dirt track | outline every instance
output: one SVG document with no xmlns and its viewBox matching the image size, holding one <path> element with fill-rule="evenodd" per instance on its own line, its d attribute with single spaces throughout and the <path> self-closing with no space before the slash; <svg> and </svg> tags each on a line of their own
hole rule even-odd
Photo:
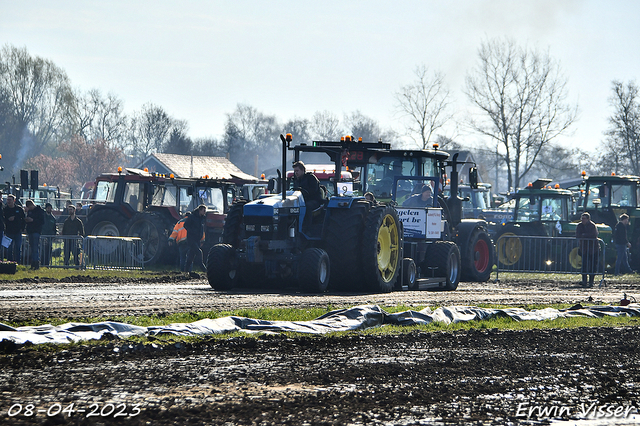
<svg viewBox="0 0 640 426">
<path fill-rule="evenodd" d="M 623 425 L 640 422 L 635 408 L 640 406 L 639 340 L 640 327 L 564 330 L 544 330 L 520 332 L 489 330 L 433 334 L 417 333 L 387 337 L 299 338 L 269 337 L 185 344 L 163 349 L 114 341 L 103 347 L 81 346 L 55 355 L 4 346 L 5 355 L 0 355 L 0 393 L 0 422 L 7 424 L 102 423 L 151 424 L 492 424 L 546 424 L 549 418 L 584 419 L 584 410 L 608 420 L 616 415 Z M 349 306 L 362 303 L 424 305 L 500 303 L 518 306 L 533 303 L 602 301 L 617 302 L 623 292 L 639 295 L 640 285 L 632 280 L 610 283 L 607 288 L 584 290 L 573 284 L 535 283 L 463 284 L 457 292 L 409 292 L 380 295 L 327 295 L 216 293 L 201 280 L 172 283 L 93 284 L 27 283 L 0 285 L 0 321 L 52 316 L 118 315 L 261 306 L 316 305 Z M 48 417 L 72 404 L 75 412 Z"/>
</svg>

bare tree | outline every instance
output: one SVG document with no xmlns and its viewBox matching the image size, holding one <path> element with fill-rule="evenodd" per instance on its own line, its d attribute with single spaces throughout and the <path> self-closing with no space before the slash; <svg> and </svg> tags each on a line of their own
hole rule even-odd
<svg viewBox="0 0 640 426">
<path fill-rule="evenodd" d="M 131 153 L 135 156 L 137 160 L 141 160 L 153 153 L 161 151 L 163 147 L 169 138 L 171 130 L 176 122 L 166 113 L 162 107 L 149 103 L 143 105 L 141 110 L 133 115 L 130 125 L 130 145 Z"/>
<path fill-rule="evenodd" d="M 230 157 L 230 160 L 247 173 L 255 173 L 256 168 L 263 170 L 278 164 L 280 149 L 279 140 L 279 134 L 282 127 L 275 116 L 263 114 L 255 108 L 245 104 L 238 104 L 235 111 L 227 116 L 227 121 L 225 125 L 225 133 L 222 145 Z M 258 167 L 256 167 L 256 154 L 258 158 Z"/>
<path fill-rule="evenodd" d="M 65 124 L 73 102 L 73 95 L 68 78 L 65 72 L 51 61 L 38 57 L 32 57 L 25 48 L 17 48 L 6 44 L 0 51 L 0 83 L 10 102 L 13 107 L 13 114 L 15 118 L 26 126 L 33 144 L 29 153 L 36 153 L 40 151 L 50 142 L 56 143 L 68 136 L 65 132 L 67 128 Z"/>
<path fill-rule="evenodd" d="M 326 110 L 324 111 L 317 111 L 313 116 L 310 122 L 310 132 L 313 140 L 334 141 L 339 140 L 343 133 L 340 128 L 340 119 L 334 114 Z"/>
<path fill-rule="evenodd" d="M 635 82 L 630 82 L 625 86 L 621 81 L 612 81 L 612 87 L 613 93 L 609 100 L 614 112 L 609 118 L 610 128 L 605 132 L 608 142 L 601 162 L 608 165 L 613 172 L 620 173 L 630 173 L 634 175 L 640 175 L 640 105 L 638 96 L 639 90 Z"/>
<path fill-rule="evenodd" d="M 396 140 L 396 133 L 392 130 L 382 130 L 379 125 L 378 122 L 371 118 L 362 114 L 361 112 L 357 110 L 349 115 L 345 115 L 345 126 L 350 135 L 357 139 L 361 137 L 364 142 L 376 142 L 380 140 L 390 143 Z"/>
<path fill-rule="evenodd" d="M 288 121 L 284 124 L 282 134 L 292 133 L 294 143 L 297 144 L 303 143 L 310 144 L 313 140 L 310 134 L 310 122 L 308 119 L 300 118 L 295 118 Z"/>
<path fill-rule="evenodd" d="M 518 48 L 512 40 L 494 40 L 483 42 L 479 50 L 479 64 L 472 74 L 467 75 L 466 93 L 470 100 L 481 112 L 477 118 L 471 117 L 468 123 L 473 130 L 493 140 L 497 147 L 496 151 L 507 166 L 508 187 L 519 187 L 522 177 L 529 172 L 543 149 L 553 140 L 568 130 L 576 118 L 577 108 L 566 104 L 566 80 L 561 74 L 559 65 L 551 59 L 548 53 L 543 54 L 535 50 Z"/>
<path fill-rule="evenodd" d="M 99 139 L 109 142 L 113 142 L 119 146 L 124 146 L 127 127 L 127 118 L 123 111 L 123 103 L 117 96 L 110 93 L 104 98 L 99 90 L 94 89 L 84 94 L 76 93 L 76 103 L 73 112 L 73 130 L 87 141 L 91 141 Z"/>
<path fill-rule="evenodd" d="M 447 122 L 453 118 L 453 114 L 449 110 L 449 102 L 450 94 L 444 83 L 444 77 L 439 71 L 429 75 L 428 68 L 424 65 L 419 65 L 415 71 L 416 80 L 412 83 L 402 87 L 400 91 L 395 94 L 397 104 L 396 108 L 407 120 L 406 130 L 408 135 L 423 149 L 428 148 L 431 139 L 435 132 L 443 127 Z"/>
</svg>

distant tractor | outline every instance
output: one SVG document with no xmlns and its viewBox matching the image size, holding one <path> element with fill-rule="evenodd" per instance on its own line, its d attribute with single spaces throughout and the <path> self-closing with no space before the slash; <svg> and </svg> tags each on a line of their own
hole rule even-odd
<svg viewBox="0 0 640 426">
<path fill-rule="evenodd" d="M 427 208 L 415 209 L 416 215 L 421 217 L 421 226 L 413 226 L 412 242 L 406 239 L 407 230 L 398 214 L 410 212 L 394 205 L 411 195 L 411 185 L 429 180 L 440 181 L 448 154 L 441 151 L 392 151 L 389 144 L 357 142 L 348 136 L 337 142 L 316 142 L 292 146 L 289 134 L 283 141 L 282 170 L 286 170 L 286 149 L 294 150 L 294 161 L 302 160 L 305 153 L 325 153 L 334 165 L 334 177 L 329 180 L 334 196 L 325 199 L 319 208 L 308 212 L 303 193 L 295 188 L 289 189 L 284 175 L 279 178 L 280 194 L 262 197 L 250 203 L 237 203 L 230 211 L 225 224 L 224 243 L 213 247 L 209 253 L 207 262 L 209 282 L 214 289 L 223 290 L 236 286 L 265 285 L 269 283 L 284 285 L 295 283 L 304 291 L 322 292 L 328 289 L 385 292 L 403 288 L 417 289 L 429 286 L 449 290 L 455 290 L 462 273 L 475 280 L 483 281 L 489 278 L 493 261 L 493 245 L 483 226 L 484 221 L 460 221 L 461 210 L 459 197 L 439 201 L 445 207 L 432 206 L 430 215 Z M 427 227 L 427 216 L 438 215 L 437 234 L 427 237 L 418 237 L 414 231 Z M 379 201 L 369 201 L 363 197 L 365 192 L 372 192 Z M 350 176 L 342 175 L 343 168 L 349 170 Z M 451 208 L 457 209 L 457 214 L 451 215 Z M 394 192 L 394 184 L 399 190 Z"/>
<path fill-rule="evenodd" d="M 627 234 L 632 245 L 630 251 L 630 267 L 635 270 L 640 269 L 640 207 L 638 203 L 638 195 L 640 191 L 640 177 L 636 176 L 613 175 L 609 176 L 587 176 L 583 172 L 583 182 L 580 186 L 582 194 L 575 217 L 577 221 L 581 213 L 588 212 L 595 223 L 603 223 L 614 229 L 621 214 L 626 213 L 630 218 Z M 612 243 L 611 250 L 615 263 L 615 249 Z M 607 240 L 601 236 L 608 245 L 611 241 Z"/>
<path fill-rule="evenodd" d="M 129 236 L 142 238 L 144 245 L 144 256 L 143 263 L 150 265 L 168 260 L 168 238 L 175 223 L 188 211 L 192 211 L 200 204 L 207 205 L 205 245 L 211 246 L 221 241 L 225 216 L 236 195 L 237 187 L 235 183 L 227 180 L 200 178 L 179 178 L 151 173 L 137 169 L 126 169 L 115 173 L 105 173 L 97 178 L 90 208 L 86 217 L 86 232 L 91 235 L 106 236 Z"/>
<path fill-rule="evenodd" d="M 571 219 L 576 217 L 576 196 L 574 192 L 556 187 L 552 188 L 548 185 L 552 179 L 538 179 L 527 187 L 516 192 L 512 197 L 514 205 L 513 218 L 499 225 L 495 237 L 499 266 L 518 269 L 570 271 L 580 269 L 581 261 L 578 251 L 577 242 L 566 245 L 553 244 L 551 239 L 558 237 L 575 237 L 578 222 Z M 598 223 L 599 236 L 605 243 L 611 239 L 611 227 Z M 526 245 L 517 237 L 550 237 L 533 244 Z M 501 239 L 502 235 L 508 237 Z"/>
</svg>

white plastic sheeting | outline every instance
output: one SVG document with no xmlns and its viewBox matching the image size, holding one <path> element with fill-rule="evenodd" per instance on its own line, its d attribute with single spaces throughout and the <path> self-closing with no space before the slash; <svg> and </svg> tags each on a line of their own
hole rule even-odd
<svg viewBox="0 0 640 426">
<path fill-rule="evenodd" d="M 411 310 L 398 313 L 388 314 L 377 305 L 365 305 L 330 312 L 310 321 L 270 321 L 234 316 L 212 319 L 205 319 L 190 323 L 176 323 L 163 326 L 142 327 L 114 322 L 103 322 L 90 324 L 78 323 L 69 323 L 57 326 L 46 325 L 14 328 L 0 323 L 0 341 L 6 340 L 19 344 L 30 342 L 34 344 L 47 343 L 69 343 L 84 340 L 100 339 L 107 333 L 124 338 L 136 335 L 158 335 L 162 334 L 191 335 L 221 334 L 239 331 L 250 333 L 265 333 L 294 332 L 312 334 L 322 334 L 331 332 L 357 330 L 390 324 L 407 326 L 437 322 L 447 324 L 468 321 L 480 321 L 498 317 L 509 317 L 516 321 L 534 320 L 539 321 L 571 317 L 636 316 L 640 316 L 640 304 L 631 304 L 627 306 L 596 306 L 582 307 L 578 305 L 570 309 L 560 310 L 550 308 L 529 311 L 519 308 L 491 309 L 468 306 L 441 307 L 434 310 L 427 308 L 420 311 Z"/>
</svg>

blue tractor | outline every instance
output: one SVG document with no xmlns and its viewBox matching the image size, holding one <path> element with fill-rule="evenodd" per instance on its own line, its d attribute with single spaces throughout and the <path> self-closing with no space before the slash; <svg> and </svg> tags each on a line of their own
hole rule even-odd
<svg viewBox="0 0 640 426">
<path fill-rule="evenodd" d="M 312 211 L 308 209 L 303 192 L 298 188 L 288 188 L 286 176 L 279 172 L 277 183 L 279 194 L 264 195 L 251 202 L 238 202 L 230 209 L 225 222 L 222 244 L 213 246 L 207 255 L 207 275 L 210 285 L 217 290 L 227 290 L 237 286 L 247 287 L 268 285 L 289 286 L 295 283 L 304 292 L 323 292 L 329 289 L 374 292 L 388 292 L 399 286 L 398 279 L 402 261 L 402 227 L 394 206 L 372 202 L 346 189 L 353 188 L 353 181 L 341 181 L 340 171 L 344 164 L 342 155 L 354 142 L 349 139 L 316 150 L 329 155 L 335 164 L 336 176 L 332 182 L 334 196 L 324 198 L 319 207 Z M 282 170 L 286 170 L 286 152 L 294 149 L 296 160 L 307 145 L 291 146 L 291 134 L 280 136 L 283 145 Z M 359 143 L 364 150 L 389 150 L 389 143 Z"/>
</svg>

